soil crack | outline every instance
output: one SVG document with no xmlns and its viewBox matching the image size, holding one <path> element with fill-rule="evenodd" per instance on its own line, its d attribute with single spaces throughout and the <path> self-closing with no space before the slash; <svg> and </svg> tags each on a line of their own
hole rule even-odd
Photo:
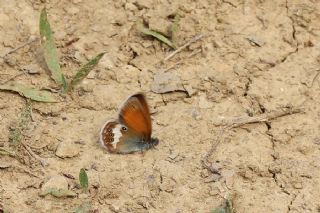
<svg viewBox="0 0 320 213">
<path fill-rule="evenodd" d="M 297 197 L 298 196 L 294 194 L 288 206 L 288 208 L 287 213 L 289 213 L 291 210 L 292 205 L 295 200 Z"/>
<path fill-rule="evenodd" d="M 296 38 L 296 33 L 295 22 L 290 14 L 289 9 L 288 0 L 286 0 L 285 4 L 286 10 L 287 15 L 291 22 L 292 32 L 292 38 L 294 42 L 294 46 L 295 46 L 293 51 L 291 51 L 287 54 L 281 59 L 281 63 L 285 62 L 289 56 L 291 56 L 293 54 L 297 53 L 299 49 L 298 48 L 297 42 L 298 44 L 298 42 Z"/>
</svg>

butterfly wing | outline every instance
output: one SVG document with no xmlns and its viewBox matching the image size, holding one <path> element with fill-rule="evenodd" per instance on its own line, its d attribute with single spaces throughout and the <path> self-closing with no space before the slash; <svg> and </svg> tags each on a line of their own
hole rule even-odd
<svg viewBox="0 0 320 213">
<path fill-rule="evenodd" d="M 134 133 L 132 134 L 140 135 L 146 142 L 150 140 L 151 139 L 152 127 L 150 113 L 148 105 L 146 100 L 143 94 L 139 93 L 129 97 L 125 102 L 120 109 L 119 115 L 119 119 L 118 117 L 120 123 L 125 125 L 130 130 Z"/>
<path fill-rule="evenodd" d="M 158 139 L 152 139 L 146 143 L 141 136 L 124 125 L 117 120 L 108 120 L 102 128 L 100 132 L 100 144 L 108 150 L 109 152 L 114 153 L 128 154 L 133 152 L 146 150 L 158 144 Z"/>
</svg>

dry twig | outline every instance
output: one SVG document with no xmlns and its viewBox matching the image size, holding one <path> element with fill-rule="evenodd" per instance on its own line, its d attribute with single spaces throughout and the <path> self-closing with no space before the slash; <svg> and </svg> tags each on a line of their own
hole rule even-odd
<svg viewBox="0 0 320 213">
<path fill-rule="evenodd" d="M 21 73 L 19 73 L 13 76 L 1 83 L 1 84 L 5 84 L 12 80 L 13 80 L 18 77 L 26 73 L 23 72 Z"/>
<path fill-rule="evenodd" d="M 314 83 L 319 75 L 320 75 L 320 70 L 317 70 L 317 72 L 313 78 L 313 79 L 310 86 L 308 86 L 308 88 L 312 88 L 314 84 Z"/>
<path fill-rule="evenodd" d="M 38 38 L 31 38 L 31 39 L 24 43 L 19 45 L 16 47 L 8 51 L 2 55 L 0 57 L 3 58 L 12 53 L 15 52 L 20 49 L 38 40 Z"/>
<path fill-rule="evenodd" d="M 246 117 L 239 119 L 235 119 L 228 125 L 226 125 L 230 128 L 234 128 L 239 127 L 246 124 L 250 124 L 254 123 L 265 122 L 281 117 L 288 115 L 304 112 L 302 108 L 294 108 L 296 109 L 290 108 L 285 108 L 279 110 L 266 113 L 253 117 Z"/>
<path fill-rule="evenodd" d="M 22 144 L 29 154 L 34 158 L 40 162 L 42 166 L 47 166 L 48 164 L 46 160 L 44 159 L 43 159 L 32 151 L 30 147 L 23 143 Z"/>
<path fill-rule="evenodd" d="M 164 70 L 162 71 L 165 72 L 166 72 L 170 70 L 171 69 L 172 69 L 178 65 L 183 63 L 186 58 L 190 58 L 199 53 L 203 50 L 200 49 L 198 49 L 194 51 L 189 55 L 185 58 L 180 60 L 167 68 Z"/>
<path fill-rule="evenodd" d="M 22 171 L 27 174 L 34 177 L 41 178 L 37 175 L 33 173 L 35 172 L 30 171 L 26 168 L 22 167 L 23 166 L 14 165 L 15 168 Z"/>
<path fill-rule="evenodd" d="M 16 155 L 15 152 L 8 150 L 4 148 L 0 147 L 0 154 L 4 155 L 8 155 L 13 157 L 14 156 Z"/>
<path fill-rule="evenodd" d="M 215 140 L 212 144 L 210 149 L 207 153 L 202 159 L 201 162 L 204 168 L 205 168 L 211 172 L 214 173 L 218 173 L 217 171 L 212 168 L 211 164 L 212 164 L 209 160 L 210 156 L 215 152 L 219 144 L 221 143 L 223 134 L 226 130 L 226 128 L 222 128 L 219 133 Z"/>
<path fill-rule="evenodd" d="M 194 43 L 199 40 L 200 40 L 205 36 L 202 34 L 200 34 L 194 37 L 185 44 L 174 51 L 167 56 L 163 59 L 164 62 L 168 60 L 183 50 L 189 46 L 193 43 Z"/>
</svg>

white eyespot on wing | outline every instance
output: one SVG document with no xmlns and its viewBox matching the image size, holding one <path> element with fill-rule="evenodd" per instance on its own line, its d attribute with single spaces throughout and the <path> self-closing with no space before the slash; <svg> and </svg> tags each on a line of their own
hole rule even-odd
<svg viewBox="0 0 320 213">
<path fill-rule="evenodd" d="M 111 143 L 116 150 L 116 146 L 117 144 L 120 140 L 120 138 L 122 135 L 121 131 L 120 131 L 122 127 L 122 125 L 118 124 L 113 128 L 112 132 L 114 136 L 113 135 L 113 139 L 114 139 L 112 143 Z"/>
</svg>

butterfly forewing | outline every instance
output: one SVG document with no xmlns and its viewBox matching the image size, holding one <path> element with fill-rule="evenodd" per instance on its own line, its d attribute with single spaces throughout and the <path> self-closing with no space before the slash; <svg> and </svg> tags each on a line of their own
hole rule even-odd
<svg viewBox="0 0 320 213">
<path fill-rule="evenodd" d="M 144 95 L 139 93 L 132 96 L 128 98 L 128 99 L 123 105 L 120 110 L 119 115 L 119 121 L 133 131 L 140 135 L 147 140 L 150 140 L 152 130 L 151 121 L 149 109 L 146 101 Z"/>
</svg>

